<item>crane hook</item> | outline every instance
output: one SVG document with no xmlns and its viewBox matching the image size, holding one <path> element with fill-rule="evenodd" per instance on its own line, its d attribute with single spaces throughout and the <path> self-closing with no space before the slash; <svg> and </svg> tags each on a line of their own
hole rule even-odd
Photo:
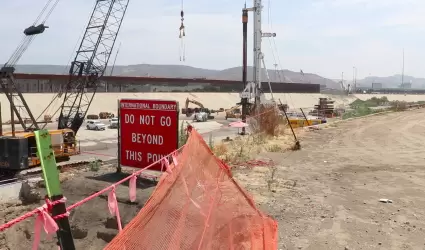
<svg viewBox="0 0 425 250">
<path fill-rule="evenodd" d="M 181 39 L 180 52 L 180 61 L 185 61 L 185 46 L 183 38 L 186 36 L 185 30 L 184 19 L 183 1 L 183 0 L 181 2 L 181 10 L 180 14 L 181 18 L 181 24 L 179 30 L 179 39 Z"/>
</svg>

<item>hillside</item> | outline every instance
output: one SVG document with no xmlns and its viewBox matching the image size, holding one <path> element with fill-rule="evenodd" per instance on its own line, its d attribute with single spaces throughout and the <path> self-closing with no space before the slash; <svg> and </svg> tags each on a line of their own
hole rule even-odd
<svg viewBox="0 0 425 250">
<path fill-rule="evenodd" d="M 383 87 L 386 88 L 398 88 L 402 81 L 402 75 L 399 74 L 391 76 L 385 77 L 370 76 L 363 79 L 357 81 L 358 86 L 367 87 L 371 87 L 373 82 L 378 83 L 382 83 Z M 418 78 L 410 76 L 404 75 L 403 80 L 406 83 L 412 83 L 412 88 L 425 88 L 425 78 Z"/>
<path fill-rule="evenodd" d="M 201 78 L 227 80 L 241 80 L 242 76 L 242 67 L 237 67 L 220 70 L 213 70 L 181 65 L 161 65 L 139 64 L 138 65 L 114 66 L 113 75 L 120 76 L 142 76 L 163 77 L 186 78 Z M 327 79 L 315 74 L 305 73 L 302 76 L 300 73 L 287 70 L 280 71 L 268 70 L 268 74 L 272 82 L 292 82 L 301 83 L 326 84 L 327 88 L 340 89 L 339 85 L 335 82 L 333 80 Z M 17 72 L 22 73 L 45 74 L 66 74 L 68 70 L 66 66 L 56 65 L 19 65 L 17 68 Z M 248 66 L 248 80 L 253 73 L 253 68 Z M 265 81 L 267 78 L 265 70 L 264 70 L 261 78 Z M 106 71 L 106 75 L 111 75 L 111 67 L 108 67 Z"/>
</svg>

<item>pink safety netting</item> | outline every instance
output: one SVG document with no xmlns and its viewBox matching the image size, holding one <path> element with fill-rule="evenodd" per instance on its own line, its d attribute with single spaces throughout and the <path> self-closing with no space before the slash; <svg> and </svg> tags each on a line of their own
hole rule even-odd
<svg viewBox="0 0 425 250">
<path fill-rule="evenodd" d="M 232 249 L 273 250 L 277 249 L 277 223 L 257 209 L 252 199 L 232 178 L 229 168 L 217 158 L 213 154 L 201 136 L 193 130 L 181 154 L 174 158 L 168 169 L 161 178 L 153 194 L 139 214 L 111 241 L 105 249 L 128 250 L 170 250 L 174 249 L 183 250 L 190 249 L 209 250 Z"/>
</svg>

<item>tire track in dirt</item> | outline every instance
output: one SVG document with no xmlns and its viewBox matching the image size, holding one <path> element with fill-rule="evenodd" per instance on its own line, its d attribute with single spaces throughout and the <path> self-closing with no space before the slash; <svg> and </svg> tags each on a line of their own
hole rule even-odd
<svg viewBox="0 0 425 250">
<path fill-rule="evenodd" d="M 342 160 L 331 162 L 328 167 L 333 170 L 334 185 L 331 189 L 331 210 L 337 215 L 328 226 L 332 229 L 320 237 L 313 237 L 314 241 L 323 243 L 323 239 L 332 239 L 340 246 L 348 245 L 353 246 L 352 242 L 358 240 L 354 246 L 366 249 L 412 249 L 409 245 L 424 245 L 412 239 L 417 238 L 417 232 L 410 237 L 402 236 L 406 234 L 398 226 L 396 221 L 403 220 L 407 223 L 415 218 L 408 218 L 409 213 L 415 215 L 404 206 L 405 214 L 399 215 L 396 219 L 391 218 L 395 215 L 394 210 L 390 213 L 385 209 L 375 205 L 364 206 L 368 204 L 376 204 L 377 199 L 385 197 L 395 199 L 399 198 L 398 202 L 412 203 L 412 197 L 418 198 L 418 185 L 424 188 L 424 183 L 416 180 L 412 175 L 423 176 L 423 173 L 417 173 L 417 167 L 424 165 L 414 154 L 421 151 L 425 135 L 421 130 L 422 124 L 425 120 L 425 110 L 418 110 L 372 117 L 365 119 L 361 119 L 341 124 L 341 130 L 340 137 L 335 138 L 335 143 L 341 145 L 338 155 L 333 154 L 333 158 Z M 345 218 L 337 218 L 340 213 L 350 214 Z M 323 229 L 326 229 L 326 224 L 322 224 L 318 231 L 323 233 Z M 380 247 L 386 240 L 386 247 Z M 336 224 L 339 231 L 334 231 Z M 383 218 L 381 214 L 392 219 Z M 412 185 L 413 179 L 417 182 Z M 376 238 L 381 239 L 377 243 Z M 336 204 L 338 209 L 334 210 Z M 378 229 L 373 232 L 374 227 Z M 374 238 L 370 236 L 376 234 Z"/>
<path fill-rule="evenodd" d="M 341 126 L 347 131 L 339 139 L 344 148 L 350 148 L 353 150 L 346 152 L 352 157 L 356 156 L 363 162 L 374 165 L 378 160 L 383 164 L 391 164 L 395 157 L 400 157 L 406 150 L 408 154 L 417 149 L 412 142 L 416 143 L 421 140 L 416 135 L 409 132 L 409 128 L 413 127 L 419 123 L 418 115 L 425 119 L 425 112 L 417 113 L 408 111 L 400 113 L 393 113 L 355 120 L 347 123 Z"/>
<path fill-rule="evenodd" d="M 284 154 L 268 153 L 261 156 L 277 159 L 278 169 L 275 178 L 277 185 L 272 193 L 264 186 L 251 186 L 249 191 L 260 201 L 262 209 L 274 217 L 279 222 L 279 249 L 308 249 L 317 250 L 340 249 L 402 249 L 422 249 L 425 244 L 425 197 L 423 193 L 425 186 L 425 175 L 423 147 L 425 143 L 425 109 L 380 115 L 340 122 L 336 127 L 308 133 L 301 138 L 302 150 Z M 380 198 L 394 199 L 394 204 L 383 204 L 378 202 Z M 264 184 L 269 178 L 266 171 L 262 178 L 261 174 L 255 176 L 258 183 L 263 178 Z M 254 183 L 247 174 L 243 182 Z M 285 183 L 289 182 L 297 184 L 289 187 Z"/>
</svg>

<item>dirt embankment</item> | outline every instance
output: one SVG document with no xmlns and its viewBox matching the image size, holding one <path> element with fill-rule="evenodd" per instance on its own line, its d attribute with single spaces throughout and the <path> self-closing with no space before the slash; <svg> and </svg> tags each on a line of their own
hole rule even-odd
<svg viewBox="0 0 425 250">
<path fill-rule="evenodd" d="M 109 213 L 107 202 L 107 197 L 108 193 L 106 193 L 86 203 L 72 211 L 69 218 L 73 229 L 73 235 L 75 239 L 76 249 L 98 250 L 103 248 L 118 232 L 116 220 Z M 64 182 L 62 187 L 63 192 L 66 196 L 68 205 L 72 204 L 118 181 L 126 176 L 125 174 L 114 174 L 114 168 L 105 168 L 98 172 L 93 172 L 89 170 L 81 172 Z M 119 205 L 122 222 L 125 225 L 138 213 L 145 203 L 153 190 L 155 183 L 147 180 L 142 181 L 139 179 L 137 185 L 138 185 L 136 202 L 132 204 L 129 200 L 128 182 L 124 185 L 116 187 L 116 194 Z M 0 250 L 27 250 L 32 248 L 34 225 L 35 218 L 31 218 L 16 225 L 0 234 Z M 30 210 L 43 204 L 42 202 L 33 205 L 25 206 L 15 204 L 3 205 L 0 208 L 0 223 L 3 223 L 19 216 Z M 39 249 L 57 249 L 55 240 L 46 240 L 43 231 L 42 238 L 42 242 Z M 39 192 L 44 194 L 44 190 L 40 189 Z"/>
<path fill-rule="evenodd" d="M 275 170 L 262 167 L 234 170 L 235 176 L 253 195 L 262 208 L 279 222 L 279 249 L 310 249 L 314 250 L 353 249 L 425 249 L 425 173 L 423 151 L 425 139 L 425 110 L 415 110 L 352 120 L 339 123 L 331 128 L 305 134 L 301 140 L 302 150 L 285 153 L 265 153 L 260 156 L 273 160 L 276 164 Z M 390 199 L 394 203 L 381 203 L 379 199 Z"/>
</svg>

